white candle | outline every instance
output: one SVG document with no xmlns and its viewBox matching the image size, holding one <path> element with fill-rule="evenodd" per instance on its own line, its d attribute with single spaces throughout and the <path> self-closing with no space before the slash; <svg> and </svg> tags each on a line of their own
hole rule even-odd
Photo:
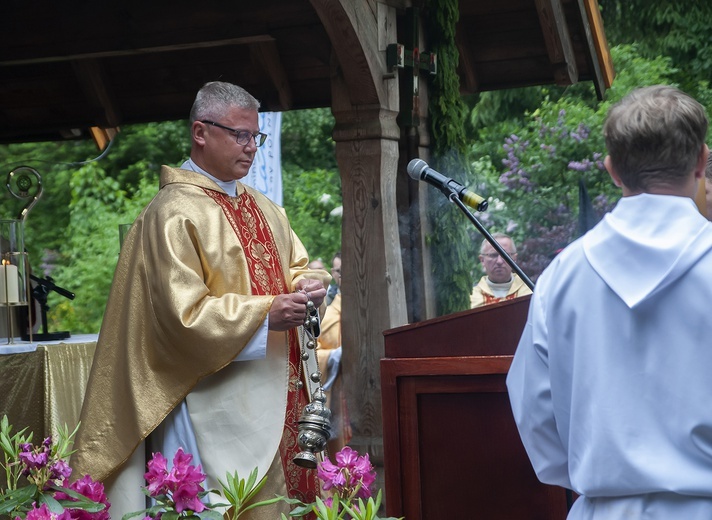
<svg viewBox="0 0 712 520">
<path fill-rule="evenodd" d="M 17 266 L 9 264 L 10 265 L 0 265 L 0 302 L 5 303 L 19 303 L 19 283 L 18 270 Z"/>
</svg>

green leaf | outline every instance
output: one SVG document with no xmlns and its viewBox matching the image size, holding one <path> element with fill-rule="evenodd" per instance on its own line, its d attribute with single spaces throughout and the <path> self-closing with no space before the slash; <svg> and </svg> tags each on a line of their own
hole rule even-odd
<svg viewBox="0 0 712 520">
<path fill-rule="evenodd" d="M 5 495 L 0 500 L 0 515 L 6 514 L 26 504 L 29 506 L 36 496 L 38 490 L 36 485 L 32 484 L 13 490 Z"/>
<path fill-rule="evenodd" d="M 224 520 L 223 515 L 217 511 L 211 509 L 207 509 L 203 511 L 194 515 L 204 520 Z"/>
<path fill-rule="evenodd" d="M 84 510 L 91 513 L 99 512 L 105 509 L 106 505 L 92 500 L 74 490 L 59 486 L 50 486 L 51 489 L 63 492 L 75 500 L 61 500 L 60 503 L 67 507 Z"/>
<path fill-rule="evenodd" d="M 64 511 L 64 507 L 55 498 L 50 495 L 45 493 L 41 493 L 38 498 L 38 502 L 41 504 L 46 504 L 49 510 L 53 513 L 60 514 Z"/>
</svg>

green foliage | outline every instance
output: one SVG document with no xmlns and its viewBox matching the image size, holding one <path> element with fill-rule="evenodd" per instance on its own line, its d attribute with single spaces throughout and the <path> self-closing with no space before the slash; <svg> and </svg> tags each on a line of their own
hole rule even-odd
<svg viewBox="0 0 712 520">
<path fill-rule="evenodd" d="M 298 505 L 290 513 L 291 518 L 299 518 L 304 517 L 311 513 L 315 515 L 318 520 L 403 520 L 403 518 L 387 517 L 381 517 L 377 515 L 381 505 L 383 491 L 379 490 L 375 499 L 371 496 L 365 501 L 361 498 L 351 500 L 337 499 L 333 497 L 330 505 L 317 496 L 314 504 L 304 504 L 295 499 L 282 498 L 285 502 Z M 282 513 L 281 520 L 287 520 L 286 516 Z"/>
<path fill-rule="evenodd" d="M 283 165 L 284 206 L 293 228 L 306 247 L 311 259 L 320 258 L 327 263 L 340 248 L 341 240 L 342 208 L 341 185 L 338 170 L 317 169 L 309 171 L 303 171 L 293 166 Z"/>
<path fill-rule="evenodd" d="M 341 251 L 342 204 L 341 181 L 335 160 L 334 143 L 330 137 L 334 124 L 333 115 L 326 109 L 288 112 L 283 114 L 282 127 L 282 158 L 284 206 L 294 230 L 304 244 L 312 259 L 320 258 L 328 264 L 336 251 Z"/>
<path fill-rule="evenodd" d="M 699 81 L 708 79 L 712 74 L 712 42 L 709 37 L 712 17 L 712 4 L 707 0 L 689 0 L 682 2 L 675 0 L 658 0 L 654 2 L 647 0 L 599 0 L 607 37 L 613 44 L 636 43 L 639 47 L 641 55 L 647 58 L 654 58 L 661 55 L 670 57 L 679 68 L 675 73 L 674 81 L 690 94 L 695 95 L 695 87 Z"/>
<path fill-rule="evenodd" d="M 335 144 L 330 135 L 334 126 L 334 119 L 329 109 L 321 108 L 317 109 L 283 112 L 282 123 L 281 144 L 283 164 L 292 165 L 301 170 L 309 170 L 315 168 L 322 168 L 328 170 L 336 170 Z"/>
<path fill-rule="evenodd" d="M 135 187 L 132 198 L 128 198 L 115 179 L 108 177 L 105 171 L 97 164 L 92 164 L 75 171 L 70 182 L 72 197 L 70 204 L 70 220 L 62 249 L 58 252 L 56 273 L 54 277 L 57 284 L 75 292 L 77 296 L 74 300 L 60 300 L 54 308 L 51 321 L 53 327 L 67 327 L 74 332 L 98 332 L 100 327 L 119 252 L 118 224 L 131 223 L 158 190 L 157 181 L 145 178 Z M 96 192 L 96 197 L 87 197 L 85 193 Z"/>
<path fill-rule="evenodd" d="M 226 474 L 226 482 L 218 480 L 221 486 L 224 495 L 231 507 L 229 514 L 229 520 L 236 520 L 245 512 L 256 507 L 268 504 L 266 503 L 257 503 L 247 506 L 265 485 L 267 478 L 266 474 L 258 483 L 257 478 L 257 468 L 254 468 L 247 480 L 240 478 L 237 472 Z M 268 502 L 273 503 L 281 499 L 277 498 Z"/>
</svg>

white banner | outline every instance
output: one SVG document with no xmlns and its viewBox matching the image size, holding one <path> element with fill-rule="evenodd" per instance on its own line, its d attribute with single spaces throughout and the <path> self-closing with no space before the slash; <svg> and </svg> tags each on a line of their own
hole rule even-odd
<svg viewBox="0 0 712 520">
<path fill-rule="evenodd" d="M 240 181 L 256 189 L 265 195 L 278 205 L 283 206 L 283 199 L 281 169 L 281 122 L 282 114 L 278 112 L 260 112 L 259 118 L 260 131 L 268 136 L 263 146 L 258 149 L 248 175 Z"/>
</svg>

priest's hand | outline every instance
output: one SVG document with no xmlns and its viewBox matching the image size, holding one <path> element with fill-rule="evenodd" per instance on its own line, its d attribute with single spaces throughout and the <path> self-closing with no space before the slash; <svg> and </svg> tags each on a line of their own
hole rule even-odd
<svg viewBox="0 0 712 520">
<path fill-rule="evenodd" d="M 268 327 L 270 330 L 285 331 L 304 324 L 307 313 L 307 301 L 311 300 L 317 308 L 325 298 L 326 291 L 321 283 L 317 281 L 314 285 L 307 285 L 313 290 L 299 290 L 293 293 L 277 295 L 274 299 L 269 312 L 269 322 Z"/>
<path fill-rule="evenodd" d="M 327 293 L 326 289 L 320 281 L 308 279 L 300 279 L 297 283 L 295 288 L 297 292 L 301 292 L 307 296 L 307 300 L 311 300 L 316 308 L 318 308 L 322 305 Z"/>
</svg>

